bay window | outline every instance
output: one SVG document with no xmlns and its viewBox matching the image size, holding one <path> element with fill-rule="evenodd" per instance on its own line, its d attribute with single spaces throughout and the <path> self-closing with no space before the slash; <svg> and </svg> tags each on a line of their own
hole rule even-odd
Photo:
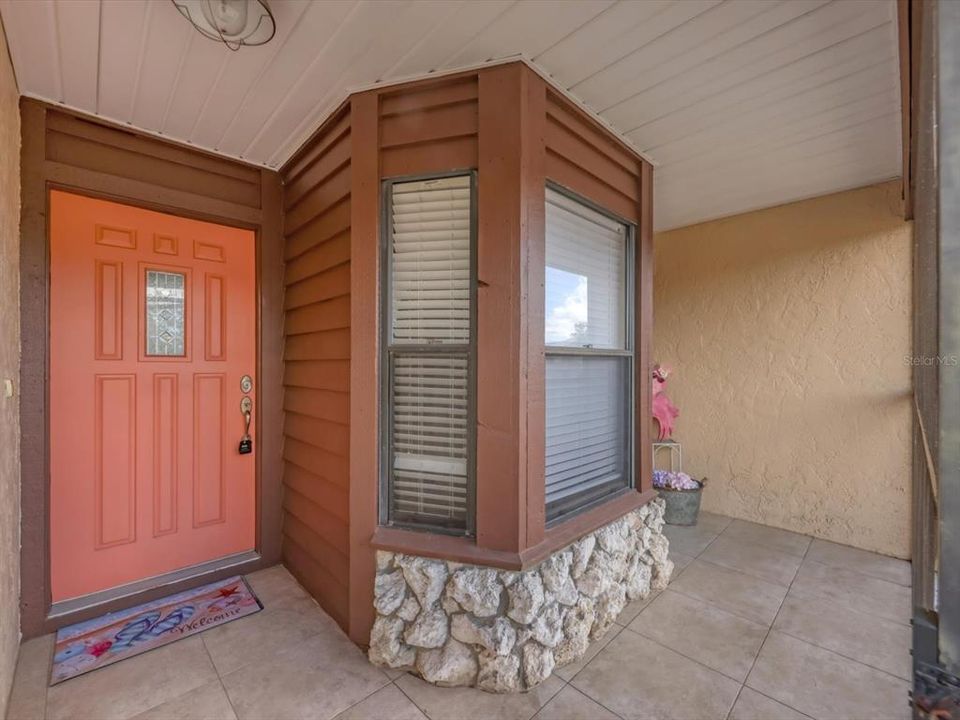
<svg viewBox="0 0 960 720">
<path fill-rule="evenodd" d="M 545 493 L 547 522 L 555 521 L 633 485 L 633 387 L 633 321 L 628 298 L 632 297 L 632 227 L 554 187 L 546 188 L 545 289 L 545 386 L 546 414 Z"/>
<path fill-rule="evenodd" d="M 474 392 L 475 282 L 474 180 L 471 174 L 384 182 L 384 239 L 383 346 L 382 369 L 383 481 L 381 485 L 381 523 L 468 534 L 472 531 L 475 428 Z"/>
</svg>

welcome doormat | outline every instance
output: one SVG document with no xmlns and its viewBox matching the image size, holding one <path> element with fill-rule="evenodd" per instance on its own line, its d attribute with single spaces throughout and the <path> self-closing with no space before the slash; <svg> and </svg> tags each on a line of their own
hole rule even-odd
<svg viewBox="0 0 960 720">
<path fill-rule="evenodd" d="M 50 686 L 63 681 L 260 611 L 263 606 L 242 576 L 227 579 L 66 627 L 57 631 Z"/>
</svg>

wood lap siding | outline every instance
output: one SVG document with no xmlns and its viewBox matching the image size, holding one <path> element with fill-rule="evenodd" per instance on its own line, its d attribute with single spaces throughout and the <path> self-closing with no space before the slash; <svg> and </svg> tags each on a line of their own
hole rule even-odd
<svg viewBox="0 0 960 720">
<path fill-rule="evenodd" d="M 405 89 L 385 92 L 380 96 L 379 113 L 379 137 L 381 178 L 398 177 L 476 168 L 478 161 L 478 130 L 479 126 L 478 81 L 476 73 L 449 79 L 442 79 L 418 89 Z"/>
<path fill-rule="evenodd" d="M 201 153 L 83 119 L 69 114 L 51 111 L 47 115 L 45 146 L 45 159 L 51 163 L 54 177 L 59 174 L 69 184 L 72 167 L 94 173 L 105 179 L 123 179 L 135 184 L 167 189 L 178 194 L 189 194 L 223 202 L 224 209 L 232 207 L 259 210 L 261 206 L 261 172 L 256 168 Z"/>
<path fill-rule="evenodd" d="M 350 329 L 350 116 L 346 109 L 330 120 L 284 169 L 285 309 L 283 560 L 289 569 L 342 627 L 347 628 L 349 617 L 349 475 Z"/>
<path fill-rule="evenodd" d="M 641 161 L 616 144 L 613 139 L 567 100 L 548 89 L 547 96 L 547 114 L 545 130 L 546 152 L 546 173 L 547 177 L 634 223 L 638 221 L 641 197 L 640 187 Z"/>
</svg>

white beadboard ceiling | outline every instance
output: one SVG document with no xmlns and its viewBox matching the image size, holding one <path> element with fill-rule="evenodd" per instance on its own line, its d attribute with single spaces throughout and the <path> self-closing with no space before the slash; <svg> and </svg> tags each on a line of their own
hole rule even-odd
<svg viewBox="0 0 960 720">
<path fill-rule="evenodd" d="M 232 52 L 196 32 L 167 0 L 0 0 L 0 9 L 21 93 L 254 163 L 278 168 L 351 90 L 515 56 L 526 59 L 656 163 L 655 225 L 662 230 L 900 176 L 900 110 L 895 0 L 272 0 L 278 34 L 268 45 Z"/>
</svg>

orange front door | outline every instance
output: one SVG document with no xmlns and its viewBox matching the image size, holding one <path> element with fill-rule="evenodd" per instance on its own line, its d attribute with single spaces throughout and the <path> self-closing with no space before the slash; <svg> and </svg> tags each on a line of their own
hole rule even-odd
<svg viewBox="0 0 960 720">
<path fill-rule="evenodd" d="M 245 424 L 240 402 L 245 395 L 256 403 L 256 388 L 245 394 L 240 386 L 243 375 L 256 378 L 255 245 L 253 232 L 170 215 L 53 190 L 50 199 L 50 537 L 52 598 L 54 602 L 89 594 L 252 549 L 255 541 L 255 443 L 251 454 L 238 453 Z"/>
</svg>

